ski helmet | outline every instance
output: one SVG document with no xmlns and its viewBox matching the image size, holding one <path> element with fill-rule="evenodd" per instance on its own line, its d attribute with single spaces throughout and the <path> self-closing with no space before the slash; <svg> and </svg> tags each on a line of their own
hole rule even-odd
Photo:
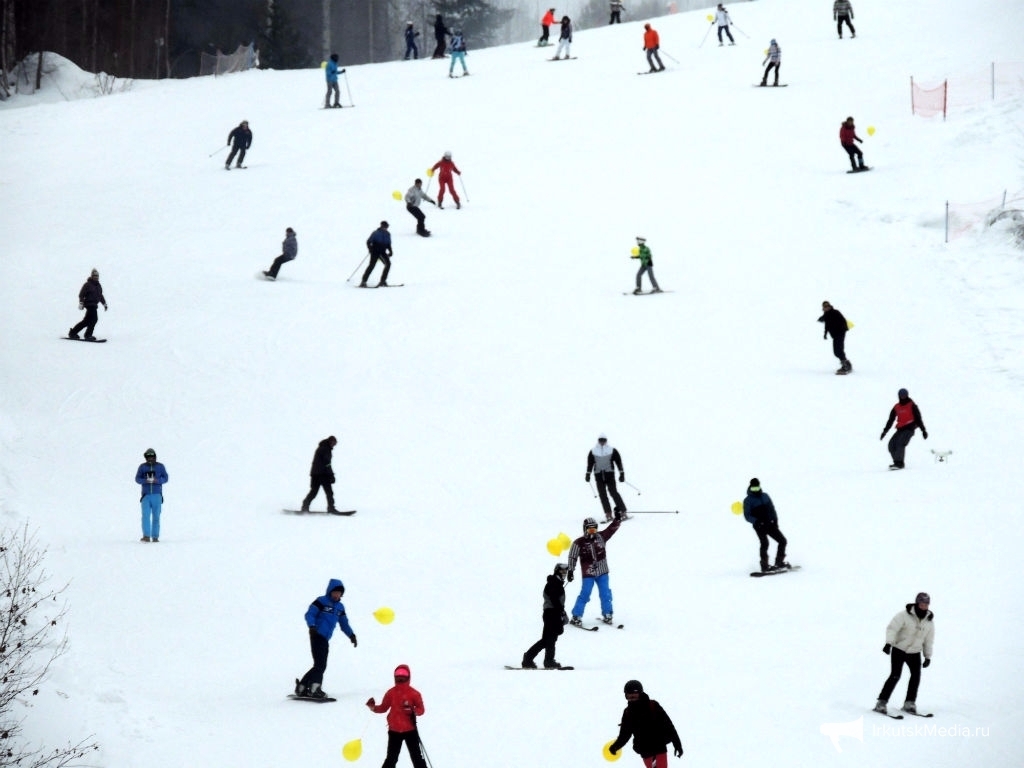
<svg viewBox="0 0 1024 768">
<path fill-rule="evenodd" d="M 144 453 L 144 458 L 149 459 L 151 458 L 155 460 L 156 458 L 156 453 L 154 449 L 148 447 Z"/>
<path fill-rule="evenodd" d="M 450 151 L 445 151 L 442 158 L 450 160 L 452 159 L 452 152 Z"/>
<path fill-rule="evenodd" d="M 590 528 L 597 529 L 598 525 L 596 521 L 593 517 L 589 517 L 584 520 L 582 525 L 584 533 L 587 533 Z"/>
<path fill-rule="evenodd" d="M 394 677 L 397 681 L 400 678 L 404 678 L 407 682 L 411 677 L 411 672 L 409 666 L 405 664 L 401 664 L 395 668 L 394 673 Z"/>
<path fill-rule="evenodd" d="M 643 693 L 643 687 L 640 681 L 636 680 L 628 680 L 624 686 L 624 694 L 629 694 L 633 693 L 638 694 Z"/>
<path fill-rule="evenodd" d="M 568 572 L 568 563 L 560 562 L 554 567 L 553 574 L 558 577 L 564 581 L 565 577 Z"/>
</svg>

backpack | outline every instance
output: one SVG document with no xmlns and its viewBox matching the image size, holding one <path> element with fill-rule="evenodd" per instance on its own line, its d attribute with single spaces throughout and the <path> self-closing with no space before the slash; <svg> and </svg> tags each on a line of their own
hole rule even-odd
<svg viewBox="0 0 1024 768">
<path fill-rule="evenodd" d="M 452 36 L 451 43 L 451 51 L 465 51 L 465 46 L 463 37 L 460 33 Z"/>
</svg>

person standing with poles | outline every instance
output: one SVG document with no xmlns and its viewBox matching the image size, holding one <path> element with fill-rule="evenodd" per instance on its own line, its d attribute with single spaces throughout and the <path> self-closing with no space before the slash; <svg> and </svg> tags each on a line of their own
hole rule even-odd
<svg viewBox="0 0 1024 768">
<path fill-rule="evenodd" d="M 387 712 L 388 740 L 386 756 L 381 768 L 395 768 L 403 742 L 406 746 L 414 768 L 427 768 L 417 727 L 416 718 L 425 714 L 425 709 L 421 693 L 410 685 L 411 673 L 409 666 L 401 663 L 393 672 L 395 685 L 386 692 L 378 705 L 372 696 L 366 702 L 366 707 L 376 714 Z"/>
<path fill-rule="evenodd" d="M 332 53 L 326 65 L 325 71 L 325 75 L 327 87 L 325 98 L 324 108 L 342 108 L 340 101 L 340 91 L 338 83 L 338 76 L 346 70 L 338 67 L 339 57 L 338 53 Z M 334 103 L 330 103 L 332 95 Z"/>
<path fill-rule="evenodd" d="M 900 470 L 904 468 L 905 451 L 916 429 L 921 428 L 923 439 L 928 440 L 928 434 L 919 409 L 916 403 L 909 398 L 908 389 L 902 388 L 898 392 L 898 402 L 892 408 L 880 437 L 881 441 L 895 422 L 896 429 L 888 444 L 888 449 L 892 458 L 893 463 L 889 465 L 889 470 Z"/>
<path fill-rule="evenodd" d="M 387 278 L 390 268 L 390 258 L 393 254 L 390 234 L 388 230 L 388 221 L 381 221 L 380 227 L 371 234 L 366 242 L 370 257 L 370 262 L 362 277 L 359 288 L 368 288 L 367 282 L 378 260 L 385 265 L 379 282 L 376 287 L 387 287 Z"/>
<path fill-rule="evenodd" d="M 79 340 L 78 332 L 84 329 L 85 333 L 84 339 L 88 341 L 95 341 L 94 330 L 98 320 L 98 305 L 102 304 L 106 312 L 108 307 L 103 294 L 102 286 L 99 281 L 99 271 L 93 268 L 89 277 L 80 289 L 79 296 L 79 310 L 85 310 L 85 315 L 81 321 L 68 330 L 68 339 Z"/>
<path fill-rule="evenodd" d="M 613 624 L 612 594 L 609 583 L 609 572 L 606 553 L 606 543 L 618 530 L 621 524 L 621 519 L 617 517 L 608 527 L 599 533 L 597 523 L 591 516 L 583 521 L 584 535 L 575 540 L 570 549 L 567 578 L 571 582 L 574 578 L 573 574 L 577 560 L 579 560 L 583 582 L 580 593 L 573 607 L 570 624 L 578 627 L 582 625 L 582 617 L 595 583 L 598 589 L 601 606 L 603 624 Z"/>
<path fill-rule="evenodd" d="M 163 500 L 162 491 L 162 485 L 167 483 L 169 479 L 165 466 L 157 460 L 155 449 L 149 448 L 144 453 L 145 462 L 139 465 L 135 478 L 136 482 L 141 486 L 141 506 L 142 542 L 158 542 L 160 531 L 160 518 Z"/>
<path fill-rule="evenodd" d="M 835 0 L 833 7 L 833 11 L 834 19 L 837 23 L 837 31 L 839 39 L 843 39 L 843 23 L 845 22 L 851 34 L 851 38 L 856 38 L 856 32 L 851 22 L 854 17 L 852 6 L 850 0 Z"/>
<path fill-rule="evenodd" d="M 620 730 L 616 739 L 608 748 L 609 753 L 615 756 L 629 740 L 633 738 L 633 749 L 643 760 L 645 768 L 668 768 L 667 744 L 672 743 L 675 757 L 680 758 L 683 754 L 683 748 L 675 727 L 668 715 L 658 702 L 649 698 L 648 694 L 644 692 L 642 684 L 636 680 L 628 680 L 624 686 L 624 693 L 627 703 L 620 720 Z"/>
<path fill-rule="evenodd" d="M 439 188 L 437 200 L 437 207 L 443 210 L 443 199 L 446 186 L 456 204 L 457 209 L 461 209 L 461 202 L 453 183 L 453 173 L 461 176 L 461 172 L 454 163 L 452 159 L 452 151 L 446 151 L 441 159 L 431 167 L 431 171 L 435 172 L 439 172 Z"/>
<path fill-rule="evenodd" d="M 644 48 L 650 69 L 649 73 L 664 71 L 665 68 L 658 53 L 660 45 L 660 38 L 658 32 L 652 27 L 650 23 L 645 23 L 644 28 Z"/>
<path fill-rule="evenodd" d="M 238 153 L 238 159 L 236 164 L 236 168 L 241 168 L 247 151 L 250 147 L 252 142 L 252 133 L 246 120 L 243 120 L 240 124 L 229 133 L 227 143 L 233 146 L 225 162 L 225 170 L 230 170 L 231 162 Z"/>
<path fill-rule="evenodd" d="M 761 65 L 767 64 L 759 87 L 766 87 L 769 74 L 774 70 L 774 78 L 773 87 L 779 86 L 779 76 L 781 64 L 781 50 L 775 39 L 771 39 L 769 48 L 766 56 Z"/>
<path fill-rule="evenodd" d="M 762 573 L 791 568 L 785 560 L 787 540 L 778 528 L 778 517 L 770 496 L 762 490 L 759 479 L 755 477 L 750 480 L 746 497 L 743 503 L 743 514 L 746 521 L 752 525 L 759 540 L 760 548 L 759 552 L 760 568 Z M 778 546 L 774 565 L 770 567 L 768 561 L 768 541 L 769 537 L 777 542 Z"/>
<path fill-rule="evenodd" d="M 615 479 L 615 468 L 619 470 L 619 482 L 625 482 L 625 476 L 621 456 L 615 448 L 609 445 L 605 434 L 601 433 L 598 438 L 597 443 L 588 454 L 585 481 L 589 484 L 592 472 L 594 474 L 601 504 L 605 514 L 605 521 L 610 523 L 613 519 L 613 511 L 618 515 L 624 515 L 626 511 L 626 506 L 617 490 Z M 615 501 L 614 511 L 611 506 L 608 497 L 609 492 Z"/>
<path fill-rule="evenodd" d="M 310 491 L 304 499 L 301 506 L 301 512 L 306 513 L 310 512 L 309 505 L 323 487 L 328 503 L 328 513 L 337 514 L 332 486 L 336 479 L 331 465 L 332 459 L 332 452 L 337 443 L 337 439 L 332 435 L 319 442 L 312 461 L 310 472 Z"/>
<path fill-rule="evenodd" d="M 323 678 L 326 670 L 329 651 L 329 642 L 335 629 L 340 626 L 342 631 L 349 639 L 353 646 L 357 648 L 357 638 L 348 621 L 344 606 L 341 602 L 345 589 L 341 579 L 331 578 L 327 587 L 326 593 L 312 602 L 306 612 L 305 619 L 309 634 L 313 665 L 300 680 L 295 681 L 295 696 L 324 699 L 329 697 L 322 687 Z"/>
<path fill-rule="evenodd" d="M 543 626 L 541 638 L 524 653 L 521 663 L 523 669 L 536 669 L 535 657 L 543 648 L 544 652 L 544 669 L 559 669 L 563 666 L 555 660 L 555 650 L 557 639 L 564 631 L 564 625 L 569 622 L 565 610 L 565 596 L 564 583 L 569 568 L 567 563 L 558 563 L 551 574 L 547 576 L 543 592 L 543 601 L 542 618 Z"/>
<path fill-rule="evenodd" d="M 293 260 L 297 257 L 297 252 L 298 248 L 297 243 L 296 233 L 290 226 L 286 230 L 286 236 L 282 244 L 282 251 L 280 255 L 275 258 L 269 270 L 264 271 L 263 274 L 268 280 L 276 280 L 277 276 L 282 265 Z"/>
<path fill-rule="evenodd" d="M 910 671 L 910 678 L 902 711 L 917 715 L 916 701 L 921 675 L 921 669 L 930 666 L 933 648 L 934 632 L 934 615 L 930 610 L 930 596 L 925 591 L 917 594 L 914 603 L 906 604 L 905 609 L 897 613 L 887 626 L 884 653 L 890 656 L 890 674 L 884 683 L 874 707 L 875 712 L 887 714 L 887 703 L 901 677 L 902 668 L 905 663 Z M 924 657 L 922 665 L 922 652 Z"/>
<path fill-rule="evenodd" d="M 408 189 L 405 196 L 406 208 L 409 213 L 417 220 L 417 226 L 416 233 L 421 236 L 425 237 L 429 237 L 431 233 L 425 227 L 425 215 L 420 209 L 421 202 L 425 200 L 436 206 L 438 204 L 426 194 L 422 187 L 422 179 L 418 178 L 414 180 L 414 185 Z"/>
<path fill-rule="evenodd" d="M 717 34 L 720 48 L 724 44 L 722 38 L 723 32 L 727 35 L 730 41 L 729 45 L 735 45 L 735 41 L 729 28 L 732 23 L 728 11 L 724 8 L 723 4 L 719 3 L 716 10 L 714 20 L 717 24 Z"/>
<path fill-rule="evenodd" d="M 852 372 L 852 364 L 846 357 L 844 348 L 845 336 L 849 328 L 849 323 L 840 311 L 836 309 L 827 301 L 823 301 L 822 306 L 823 314 L 817 320 L 824 324 L 824 337 L 826 340 L 831 333 L 833 341 L 833 353 L 841 361 L 841 367 L 836 371 L 836 375 L 845 375 Z"/>
</svg>

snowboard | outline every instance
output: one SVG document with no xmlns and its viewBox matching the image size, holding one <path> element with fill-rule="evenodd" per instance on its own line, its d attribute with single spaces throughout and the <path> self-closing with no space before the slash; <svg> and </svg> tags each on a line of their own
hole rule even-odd
<svg viewBox="0 0 1024 768">
<path fill-rule="evenodd" d="M 315 510 L 306 511 L 290 509 L 282 509 L 283 513 L 300 515 L 309 514 L 326 514 L 338 516 L 351 516 L 355 514 L 357 510 L 341 510 L 334 512 Z"/>
<path fill-rule="evenodd" d="M 320 703 L 326 703 L 335 702 L 338 700 L 333 697 L 327 697 L 319 698 L 307 696 L 299 696 L 293 693 L 294 694 L 289 694 L 287 698 L 294 700 L 299 700 Z"/>
<path fill-rule="evenodd" d="M 773 85 L 769 86 L 758 83 L 753 85 L 753 87 L 758 88 L 774 88 L 778 87 L 779 88 L 788 87 L 788 84 L 783 84 Z"/>
<path fill-rule="evenodd" d="M 629 296 L 634 295 L 653 295 L 659 293 L 671 293 L 675 291 L 671 290 L 663 290 L 657 291 L 649 290 L 651 291 L 642 291 L 641 293 L 637 294 L 631 291 L 627 292 L 623 292 L 623 295 Z"/>
<path fill-rule="evenodd" d="M 234 166 L 234 169 L 246 169 L 249 167 L 247 166 L 241 165 L 243 166 Z M 225 170 L 229 171 L 232 170 L 232 166 L 225 166 Z"/>
<path fill-rule="evenodd" d="M 663 69 L 664 70 L 659 70 L 642 72 L 638 72 L 637 75 L 645 75 L 654 74 L 666 71 Z"/>
<path fill-rule="evenodd" d="M 856 170 L 850 170 L 845 173 L 852 174 L 870 171 L 872 167 L 863 166 L 865 167 L 860 168 Z"/>
<path fill-rule="evenodd" d="M 256 274 L 256 279 L 262 279 L 268 281 L 275 282 L 277 278 L 266 274 L 262 270 Z"/>
<path fill-rule="evenodd" d="M 552 58 L 547 60 L 550 61 L 558 61 L 571 60 L 575 60 L 579 57 L 572 56 L 568 56 L 570 57 Z"/>
<path fill-rule="evenodd" d="M 92 338 L 93 339 L 85 338 L 74 338 L 69 336 L 61 337 L 62 338 L 68 340 L 85 342 L 96 343 L 105 343 L 108 339 Z"/>
<path fill-rule="evenodd" d="M 562 666 L 558 668 L 546 668 L 542 666 L 539 666 L 535 668 L 526 668 L 519 666 L 504 665 L 504 669 L 509 670 L 539 671 L 570 671 L 575 669 L 571 666 Z"/>
<path fill-rule="evenodd" d="M 800 570 L 802 566 L 796 565 L 786 568 L 778 569 L 766 572 L 751 572 L 749 576 L 757 578 L 776 575 Z"/>
</svg>

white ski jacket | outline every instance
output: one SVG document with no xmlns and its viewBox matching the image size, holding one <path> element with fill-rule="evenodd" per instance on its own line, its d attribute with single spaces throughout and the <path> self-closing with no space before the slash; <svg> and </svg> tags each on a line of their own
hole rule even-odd
<svg viewBox="0 0 1024 768">
<path fill-rule="evenodd" d="M 923 652 L 925 658 L 931 658 L 933 647 L 934 632 L 933 613 L 929 610 L 924 619 L 919 619 L 915 612 L 915 604 L 906 604 L 905 610 L 897 613 L 888 625 L 886 632 L 886 642 L 904 652 L 910 654 Z"/>
</svg>

